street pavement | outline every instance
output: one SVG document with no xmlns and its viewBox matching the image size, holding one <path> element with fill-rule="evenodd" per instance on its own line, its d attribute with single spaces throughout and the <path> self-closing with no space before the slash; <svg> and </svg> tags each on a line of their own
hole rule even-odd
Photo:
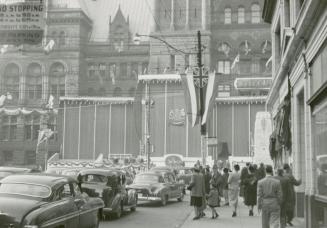
<svg viewBox="0 0 327 228">
<path fill-rule="evenodd" d="M 120 219 L 112 219 L 108 221 L 101 221 L 100 228 L 114 227 L 121 228 L 179 228 L 184 223 L 186 218 L 188 218 L 192 208 L 189 205 L 188 199 L 187 198 L 182 202 L 177 202 L 176 198 L 169 201 L 166 206 L 161 206 L 160 203 L 154 202 L 145 202 L 138 206 L 135 212 L 125 212 Z"/>
<path fill-rule="evenodd" d="M 125 228 L 153 228 L 215 228 L 219 227 L 228 228 L 261 228 L 261 216 L 258 215 L 256 207 L 254 211 L 255 215 L 252 217 L 248 216 L 248 209 L 242 202 L 240 197 L 240 205 L 237 213 L 237 217 L 231 217 L 232 213 L 231 207 L 225 206 L 217 208 L 219 215 L 218 219 L 211 219 L 211 212 L 210 208 L 205 209 L 206 217 L 199 220 L 194 221 L 193 209 L 189 204 L 189 195 L 187 195 L 182 202 L 177 202 L 177 200 L 172 200 L 165 206 L 161 206 L 160 203 L 154 202 L 145 202 L 138 206 L 135 212 L 125 212 L 123 216 L 119 219 L 114 219 L 107 221 L 102 221 L 100 224 L 100 228 L 114 227 Z M 305 228 L 303 219 L 295 218 L 293 222 L 295 228 Z"/>
<path fill-rule="evenodd" d="M 237 217 L 232 217 L 232 209 L 228 206 L 224 206 L 216 208 L 219 215 L 218 219 L 211 219 L 211 211 L 209 207 L 205 211 L 206 216 L 198 220 L 193 220 L 194 212 L 190 213 L 184 223 L 180 228 L 201 228 L 199 227 L 212 228 L 222 227 L 225 228 L 252 228 L 261 227 L 261 215 L 258 215 L 257 209 L 255 206 L 254 212 L 254 216 L 249 216 L 248 214 L 249 212 L 247 207 L 242 203 L 242 199 L 240 197 L 239 204 L 240 204 L 237 213 Z M 295 218 L 293 222 L 294 228 L 303 228 L 305 227 L 303 219 Z"/>
</svg>

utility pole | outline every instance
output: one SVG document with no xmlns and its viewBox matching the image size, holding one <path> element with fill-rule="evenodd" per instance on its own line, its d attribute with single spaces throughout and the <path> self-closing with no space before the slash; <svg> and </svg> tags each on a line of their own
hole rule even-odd
<svg viewBox="0 0 327 228">
<path fill-rule="evenodd" d="M 201 36 L 201 32 L 199 31 L 197 32 L 198 46 L 197 60 L 199 71 L 199 76 L 198 74 L 199 82 L 199 90 L 200 88 L 199 94 L 200 114 L 201 134 L 200 145 L 201 143 L 201 148 L 202 164 L 205 165 L 206 163 L 207 150 L 206 139 L 206 124 L 202 124 L 202 120 L 204 112 L 204 85 L 203 71 L 202 58 L 202 51 Z"/>
<path fill-rule="evenodd" d="M 146 96 L 145 100 L 146 114 L 146 126 L 145 133 L 146 131 L 145 138 L 145 146 L 147 161 L 147 170 L 151 169 L 150 168 L 151 160 L 150 162 L 151 152 L 150 134 L 150 115 L 151 109 L 150 92 L 150 88 L 148 83 L 146 83 Z"/>
</svg>

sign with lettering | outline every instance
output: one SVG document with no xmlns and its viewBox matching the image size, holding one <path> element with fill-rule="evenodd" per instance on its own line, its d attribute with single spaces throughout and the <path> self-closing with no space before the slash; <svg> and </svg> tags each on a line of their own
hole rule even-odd
<svg viewBox="0 0 327 228">
<path fill-rule="evenodd" d="M 44 0 L 0 0 L 0 44 L 9 45 L 35 44 L 39 44 L 42 41 L 45 24 L 45 10 Z"/>
<path fill-rule="evenodd" d="M 268 89 L 271 87 L 272 83 L 272 78 L 237 78 L 235 81 L 234 85 L 236 89 Z"/>
</svg>

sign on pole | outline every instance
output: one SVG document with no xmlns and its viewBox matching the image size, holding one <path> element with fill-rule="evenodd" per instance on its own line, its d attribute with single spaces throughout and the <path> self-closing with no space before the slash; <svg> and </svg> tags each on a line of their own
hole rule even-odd
<svg viewBox="0 0 327 228">
<path fill-rule="evenodd" d="M 207 137 L 207 145 L 210 146 L 218 146 L 218 139 L 215 137 Z"/>
<path fill-rule="evenodd" d="M 31 44 L 33 45 L 41 43 L 43 36 L 44 29 L 45 25 L 45 13 L 46 9 L 44 0 L 0 0 L 0 44 L 9 45 L 14 45 Z"/>
</svg>

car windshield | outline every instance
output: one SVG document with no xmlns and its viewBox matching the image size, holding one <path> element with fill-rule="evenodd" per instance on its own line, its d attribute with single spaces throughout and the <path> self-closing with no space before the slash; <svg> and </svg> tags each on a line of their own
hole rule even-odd
<svg viewBox="0 0 327 228">
<path fill-rule="evenodd" d="M 139 175 L 135 177 L 134 183 L 158 183 L 159 181 L 159 177 L 156 175 Z"/>
<path fill-rule="evenodd" d="M 82 181 L 85 183 L 107 183 L 107 179 L 106 177 L 102 175 L 89 174 L 84 176 L 83 177 Z"/>
<path fill-rule="evenodd" d="M 0 195 L 1 193 L 10 194 L 15 194 L 29 196 L 35 197 L 46 198 L 50 196 L 51 192 L 50 188 L 46 186 L 33 184 L 21 183 L 2 183 L 0 186 Z"/>
</svg>

